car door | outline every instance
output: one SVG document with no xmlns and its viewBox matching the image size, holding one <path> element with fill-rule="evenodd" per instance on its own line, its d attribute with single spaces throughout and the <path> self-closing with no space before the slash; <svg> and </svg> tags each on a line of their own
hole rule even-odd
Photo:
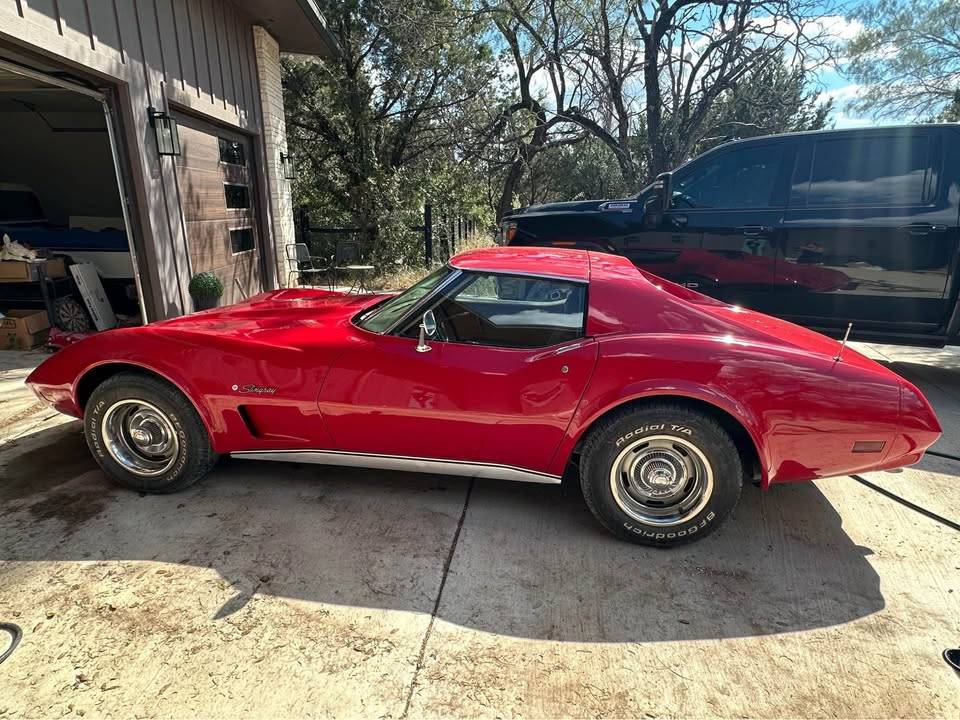
<svg viewBox="0 0 960 720">
<path fill-rule="evenodd" d="M 843 328 L 851 320 L 860 332 L 875 330 L 915 333 L 935 332 L 947 319 L 950 274 L 957 248 L 957 199 L 952 181 L 944 172 L 945 152 L 954 152 L 945 146 L 943 134 L 955 131 L 937 125 L 828 134 L 811 137 L 798 158 L 778 259 L 778 275 L 794 278 L 795 293 L 779 293 L 773 311 L 810 326 Z"/>
<path fill-rule="evenodd" d="M 673 201 L 660 226 L 633 237 L 628 255 L 637 265 L 673 281 L 725 301 L 762 310 L 766 309 L 774 279 L 777 234 L 786 202 L 786 193 L 796 145 L 795 140 L 780 140 L 739 142 L 717 149 L 679 169 L 673 177 Z"/>
<path fill-rule="evenodd" d="M 597 355 L 597 342 L 583 337 L 587 284 L 550 279 L 455 271 L 458 277 L 384 334 L 358 328 L 355 341 L 334 365 L 321 391 L 319 403 L 338 450 L 357 453 L 495 464 L 545 472 L 593 371 Z M 437 317 L 438 331 L 418 352 L 420 317 L 428 309 Z"/>
</svg>

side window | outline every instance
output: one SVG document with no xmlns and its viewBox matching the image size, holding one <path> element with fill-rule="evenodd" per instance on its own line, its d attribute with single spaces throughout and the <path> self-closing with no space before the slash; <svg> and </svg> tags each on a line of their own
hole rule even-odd
<svg viewBox="0 0 960 720">
<path fill-rule="evenodd" d="M 929 138 L 925 135 L 866 135 L 821 139 L 816 142 L 807 196 L 807 206 L 854 205 L 914 205 L 924 203 L 924 190 L 928 174 Z"/>
<path fill-rule="evenodd" d="M 772 206 L 773 194 L 777 185 L 785 150 L 784 144 L 753 145 L 720 153 L 694 165 L 674 179 L 674 195 L 672 206 L 677 209 L 694 208 L 737 209 L 766 208 Z"/>
<path fill-rule="evenodd" d="M 527 348 L 546 347 L 575 339 L 583 335 L 587 285 L 559 280 L 484 273 L 468 273 L 464 282 L 456 285 L 432 307 L 438 325 L 437 340 L 509 348 Z M 414 323 L 403 334 L 415 336 L 418 323 Z"/>
</svg>

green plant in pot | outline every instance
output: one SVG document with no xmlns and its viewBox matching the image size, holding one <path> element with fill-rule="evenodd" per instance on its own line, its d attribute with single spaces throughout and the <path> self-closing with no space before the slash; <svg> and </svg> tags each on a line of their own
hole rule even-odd
<svg viewBox="0 0 960 720">
<path fill-rule="evenodd" d="M 189 284 L 189 290 L 196 310 L 204 310 L 217 307 L 224 290 L 222 283 L 217 276 L 209 272 L 199 272 L 192 277 Z"/>
</svg>

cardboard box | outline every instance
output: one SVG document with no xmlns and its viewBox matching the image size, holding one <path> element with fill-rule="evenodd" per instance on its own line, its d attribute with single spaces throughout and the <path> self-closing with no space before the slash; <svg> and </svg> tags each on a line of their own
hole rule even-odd
<svg viewBox="0 0 960 720">
<path fill-rule="evenodd" d="M 0 318 L 0 349 L 12 349 L 29 350 L 45 343 L 49 333 L 50 326 L 46 310 L 15 310 L 6 311 L 5 317 Z"/>
<path fill-rule="evenodd" d="M 47 259 L 45 265 L 45 270 L 47 277 L 54 278 L 59 278 L 66 277 L 67 273 L 65 262 L 62 257 Z"/>
<path fill-rule="evenodd" d="M 63 258 L 53 258 L 42 262 L 4 261 L 0 261 L 0 282 L 30 282 L 37 281 L 40 276 L 39 266 L 43 265 L 47 276 L 53 278 L 61 278 L 66 276 L 66 268 Z"/>
</svg>

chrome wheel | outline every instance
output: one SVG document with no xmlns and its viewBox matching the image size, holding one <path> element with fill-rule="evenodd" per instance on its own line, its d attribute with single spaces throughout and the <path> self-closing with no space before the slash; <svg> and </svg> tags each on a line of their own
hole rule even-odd
<svg viewBox="0 0 960 720">
<path fill-rule="evenodd" d="M 644 524 L 667 527 L 681 524 L 696 516 L 707 504 L 713 492 L 714 482 L 712 466 L 703 453 L 690 441 L 672 436 L 660 435 L 642 438 L 625 447 L 614 460 L 610 474 L 611 489 L 615 501 L 622 511 L 635 520 Z"/>
<path fill-rule="evenodd" d="M 101 424 L 101 435 L 105 447 L 112 458 L 130 472 L 143 476 L 154 476 L 162 474 L 172 467 L 179 455 L 179 441 L 177 433 L 168 417 L 154 405 L 139 399 L 126 399 L 115 402 L 103 414 Z"/>
</svg>

